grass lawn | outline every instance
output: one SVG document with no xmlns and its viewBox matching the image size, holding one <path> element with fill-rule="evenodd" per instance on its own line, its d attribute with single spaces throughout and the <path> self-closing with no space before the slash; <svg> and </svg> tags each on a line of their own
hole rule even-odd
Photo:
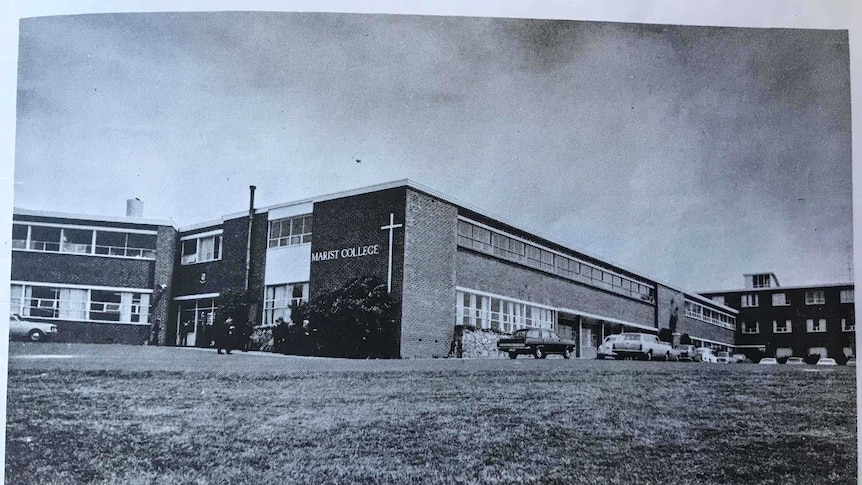
<svg viewBox="0 0 862 485">
<path fill-rule="evenodd" d="M 516 484 L 639 483 L 856 483 L 857 448 L 855 367 L 806 367 L 548 359 L 355 361 L 237 353 L 227 356 L 204 350 L 108 345 L 37 344 L 10 342 L 6 444 L 6 483 L 108 483 L 112 484 L 251 483 L 345 484 L 362 483 Z"/>
</svg>

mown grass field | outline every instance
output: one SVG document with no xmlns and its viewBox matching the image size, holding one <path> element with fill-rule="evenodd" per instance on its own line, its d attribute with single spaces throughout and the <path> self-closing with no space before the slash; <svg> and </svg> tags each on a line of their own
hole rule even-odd
<svg viewBox="0 0 862 485">
<path fill-rule="evenodd" d="M 530 484 L 632 483 L 857 483 L 856 369 L 623 361 L 588 361 L 549 359 L 356 361 L 248 354 L 216 355 L 214 351 L 149 347 L 11 343 L 6 438 L 6 479 L 9 484 L 40 483 L 156 484 L 209 483 L 338 483 Z"/>
</svg>

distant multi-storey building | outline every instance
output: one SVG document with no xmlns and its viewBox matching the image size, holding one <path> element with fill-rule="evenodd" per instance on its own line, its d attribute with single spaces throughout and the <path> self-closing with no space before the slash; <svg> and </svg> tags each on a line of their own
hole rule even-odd
<svg viewBox="0 0 862 485">
<path fill-rule="evenodd" d="M 855 351 L 854 287 L 851 282 L 823 285 L 781 286 L 774 273 L 745 274 L 745 288 L 733 290 L 703 292 L 702 295 L 739 311 L 735 339 L 737 349 L 755 359 L 765 356 L 776 357 L 820 355 L 842 361 L 853 355 Z"/>
</svg>

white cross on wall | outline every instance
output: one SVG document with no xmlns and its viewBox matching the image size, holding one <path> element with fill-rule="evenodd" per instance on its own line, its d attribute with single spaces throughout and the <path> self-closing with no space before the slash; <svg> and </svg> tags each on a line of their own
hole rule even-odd
<svg viewBox="0 0 862 485">
<path fill-rule="evenodd" d="M 385 225 L 381 227 L 381 230 L 389 230 L 389 247 L 388 266 L 387 287 L 387 291 L 391 293 L 392 267 L 392 259 L 393 233 L 394 229 L 403 227 L 403 224 L 394 224 L 394 214 L 390 212 L 389 225 Z"/>
</svg>

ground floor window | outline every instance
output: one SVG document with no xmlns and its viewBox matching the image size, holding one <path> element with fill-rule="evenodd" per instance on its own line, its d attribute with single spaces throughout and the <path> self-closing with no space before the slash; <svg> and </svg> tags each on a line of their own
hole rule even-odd
<svg viewBox="0 0 862 485">
<path fill-rule="evenodd" d="M 122 323 L 149 323 L 150 293 L 120 289 L 78 288 L 23 284 L 12 284 L 10 307 L 12 313 L 17 313 L 22 316 L 55 319 L 103 321 Z"/>
<path fill-rule="evenodd" d="M 793 352 L 792 348 L 791 348 L 780 347 L 776 349 L 776 358 L 788 357 L 793 356 Z"/>
<path fill-rule="evenodd" d="M 199 299 L 178 301 L 178 309 L 177 330 L 176 335 L 178 345 L 185 346 L 209 346 L 209 340 L 212 336 L 211 328 L 215 322 L 217 305 L 215 298 L 203 298 Z"/>
<path fill-rule="evenodd" d="M 824 347 L 811 347 L 808 351 L 808 355 L 813 355 L 817 354 L 818 355 L 822 358 L 824 358 L 828 357 L 828 353 L 826 348 Z"/>
<path fill-rule="evenodd" d="M 467 291 L 456 291 L 456 325 L 463 325 L 496 330 L 506 333 L 510 333 L 520 328 L 539 328 L 554 329 L 555 314 L 553 310 L 528 303 L 497 296 L 484 295 Z"/>
<path fill-rule="evenodd" d="M 265 325 L 275 325 L 279 318 L 286 322 L 291 322 L 290 307 L 291 303 L 307 302 L 309 293 L 309 282 L 294 283 L 278 285 L 270 285 L 266 287 L 264 302 L 264 319 L 263 321 Z"/>
</svg>

